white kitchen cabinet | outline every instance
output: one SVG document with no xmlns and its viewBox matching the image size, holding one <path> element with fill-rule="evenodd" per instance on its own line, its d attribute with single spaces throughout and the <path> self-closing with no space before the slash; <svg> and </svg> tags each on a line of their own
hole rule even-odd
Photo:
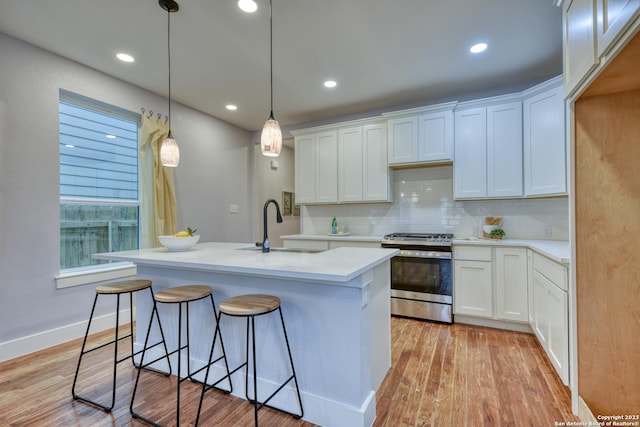
<svg viewBox="0 0 640 427">
<path fill-rule="evenodd" d="M 496 319 L 521 322 L 528 322 L 528 301 L 527 250 L 524 248 L 515 248 L 499 247 L 494 249 L 494 266 L 496 297 L 496 310 L 495 315 Z"/>
<path fill-rule="evenodd" d="M 452 161 L 453 157 L 454 133 L 454 116 L 452 111 L 441 111 L 425 114 L 421 114 L 418 118 L 418 162 L 431 162 Z"/>
<path fill-rule="evenodd" d="M 454 130 L 454 122 L 453 109 L 457 103 L 451 102 L 418 109 L 405 110 L 386 114 L 388 134 L 388 165 L 421 164 L 451 162 L 453 158 Z"/>
<path fill-rule="evenodd" d="M 301 204 L 310 203 L 334 203 L 338 201 L 338 192 L 337 179 L 338 175 L 337 131 L 327 131 L 318 133 L 295 136 L 295 172 L 296 202 Z"/>
<path fill-rule="evenodd" d="M 523 191 L 522 146 L 522 103 L 520 101 L 487 107 L 487 197 L 511 197 L 522 196 Z"/>
<path fill-rule="evenodd" d="M 363 201 L 363 138 L 361 126 L 353 127 L 340 129 L 338 135 L 338 146 L 339 152 L 338 156 L 339 170 L 338 183 L 339 181 L 339 201 Z"/>
<path fill-rule="evenodd" d="M 598 57 L 602 57 L 614 43 L 627 27 L 631 21 L 637 17 L 640 11 L 640 0 L 596 0 L 597 25 L 596 29 L 597 49 Z"/>
<path fill-rule="evenodd" d="M 564 63 L 564 93 L 568 95 L 574 91 L 610 53 L 619 40 L 640 16 L 640 0 L 570 0 L 565 2 L 563 9 Z"/>
<path fill-rule="evenodd" d="M 524 120 L 524 133 L 523 137 L 524 151 L 524 190 L 525 196 L 557 195 L 566 194 L 567 186 L 565 129 L 563 89 L 561 85 L 525 99 L 523 104 Z"/>
<path fill-rule="evenodd" d="M 296 202 L 302 204 L 370 202 L 388 202 L 393 198 L 387 161 L 386 124 L 382 119 L 372 120 L 367 119 L 329 126 L 292 132 L 295 137 L 295 158 Z"/>
<path fill-rule="evenodd" d="M 518 101 L 477 108 L 455 111 L 454 197 L 458 199 L 516 197 L 522 196 L 522 103 Z"/>
<path fill-rule="evenodd" d="M 493 318 L 493 280 L 491 247 L 462 246 L 454 248 L 454 314 L 458 314 L 489 318 Z"/>
<path fill-rule="evenodd" d="M 362 162 L 363 166 L 362 175 L 362 201 L 392 201 L 391 177 L 388 165 L 387 153 L 387 132 L 385 123 L 373 123 L 362 126 L 363 143 L 362 148 Z M 349 168 L 350 164 L 344 167 Z"/>
<path fill-rule="evenodd" d="M 556 263 L 539 254 L 533 253 L 533 313 L 531 326 L 555 369 L 563 382 L 568 385 L 569 375 L 569 351 L 568 296 L 567 292 L 568 286 L 568 272 L 566 266 Z"/>
<path fill-rule="evenodd" d="M 526 323 L 528 318 L 528 298 L 527 253 L 525 248 L 478 246 L 454 246 L 454 313 L 497 320 Z"/>
<path fill-rule="evenodd" d="M 418 117 L 414 114 L 413 116 L 394 118 L 388 119 L 387 123 L 388 135 L 388 159 L 389 165 L 418 162 Z"/>
<path fill-rule="evenodd" d="M 338 177 L 339 187 L 339 202 L 357 202 L 390 201 L 392 195 L 387 159 L 386 128 L 384 123 L 373 123 L 368 125 L 343 128 L 339 129 L 339 153 L 338 157 L 339 169 Z"/>
<path fill-rule="evenodd" d="M 296 202 L 301 204 L 312 203 L 316 202 L 316 192 L 315 188 L 316 174 L 316 152 L 315 135 L 295 136 L 295 188 Z"/>
<path fill-rule="evenodd" d="M 454 174 L 454 198 L 481 198 L 487 196 L 487 173 L 486 108 L 477 108 L 455 112 Z"/>
<path fill-rule="evenodd" d="M 569 93 L 580 84 L 585 77 L 598 63 L 596 52 L 595 25 L 596 25 L 595 0 L 570 0 L 565 3 L 563 10 L 564 62 L 564 78 L 565 92 Z"/>
</svg>

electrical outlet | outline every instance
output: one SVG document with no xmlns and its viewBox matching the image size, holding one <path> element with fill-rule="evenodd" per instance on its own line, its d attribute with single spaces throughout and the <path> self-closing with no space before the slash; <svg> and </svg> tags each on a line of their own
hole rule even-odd
<svg viewBox="0 0 640 427">
<path fill-rule="evenodd" d="M 229 206 L 229 213 L 234 214 L 238 214 L 238 205 L 233 204 Z"/>
</svg>

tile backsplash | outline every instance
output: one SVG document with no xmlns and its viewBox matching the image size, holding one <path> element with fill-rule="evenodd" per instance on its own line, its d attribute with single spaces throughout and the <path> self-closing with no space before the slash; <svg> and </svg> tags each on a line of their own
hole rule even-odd
<svg viewBox="0 0 640 427">
<path fill-rule="evenodd" d="M 457 201 L 453 200 L 453 166 L 439 166 L 423 168 L 395 170 L 393 177 L 393 203 L 375 203 L 303 206 L 301 210 L 301 234 L 325 234 L 330 232 L 331 220 L 335 215 L 340 225 L 348 226 L 352 234 L 363 235 L 382 235 L 394 232 L 443 232 L 452 233 L 459 238 L 477 236 L 482 233 L 481 227 L 486 216 L 500 216 L 504 218 L 503 225 L 507 238 L 569 240 L 569 217 L 567 197 L 554 198 Z"/>
</svg>

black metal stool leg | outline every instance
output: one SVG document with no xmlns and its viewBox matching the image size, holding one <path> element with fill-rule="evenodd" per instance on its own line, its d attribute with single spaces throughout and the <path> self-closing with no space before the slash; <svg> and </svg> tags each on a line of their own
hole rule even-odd
<svg viewBox="0 0 640 427">
<path fill-rule="evenodd" d="M 297 394 L 300 410 L 300 415 L 290 414 L 297 418 L 303 418 L 303 409 L 300 392 L 298 384 L 292 357 L 289 343 L 282 312 L 281 307 L 277 307 L 279 312 L 286 344 L 290 363 Z"/>
</svg>

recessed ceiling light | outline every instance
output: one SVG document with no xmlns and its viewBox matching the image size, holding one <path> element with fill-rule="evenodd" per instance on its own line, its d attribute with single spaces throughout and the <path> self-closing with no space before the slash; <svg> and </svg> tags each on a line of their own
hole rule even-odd
<svg viewBox="0 0 640 427">
<path fill-rule="evenodd" d="M 488 48 L 486 47 L 488 47 L 486 43 L 479 43 L 474 45 L 470 48 L 470 52 L 474 53 L 478 53 L 482 52 Z"/>
<path fill-rule="evenodd" d="M 256 11 L 258 7 L 256 2 L 253 0 L 239 0 L 238 3 L 238 7 L 243 11 L 248 13 L 252 13 Z"/>
<path fill-rule="evenodd" d="M 332 80 L 328 80 L 324 82 L 324 86 L 328 88 L 333 88 L 337 86 L 337 82 Z"/>
<path fill-rule="evenodd" d="M 232 104 L 228 104 L 227 106 L 226 104 L 226 109 L 232 111 L 236 111 L 238 107 L 237 106 Z"/>
<path fill-rule="evenodd" d="M 134 57 L 128 54 L 124 53 L 118 53 L 116 56 L 120 61 L 130 63 L 135 61 Z"/>
</svg>

